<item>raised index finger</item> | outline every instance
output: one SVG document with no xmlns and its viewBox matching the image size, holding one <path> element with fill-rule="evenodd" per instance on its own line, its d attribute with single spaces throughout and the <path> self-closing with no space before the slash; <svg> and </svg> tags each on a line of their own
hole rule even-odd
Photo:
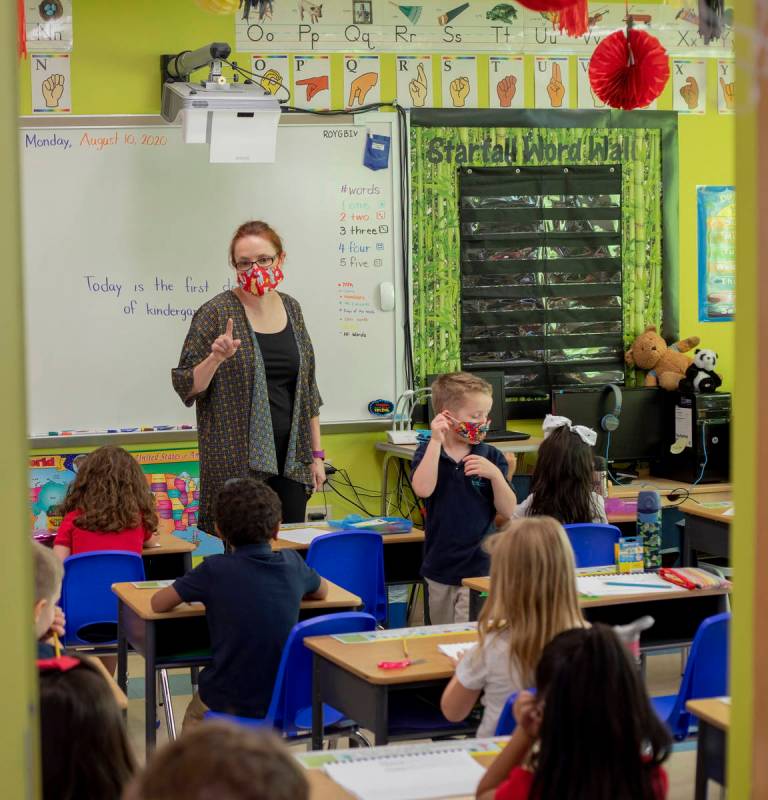
<svg viewBox="0 0 768 800">
<path fill-rule="evenodd" d="M 233 333 L 233 322 L 232 318 L 228 318 L 227 324 L 226 326 L 225 335 L 231 338 Z"/>
</svg>

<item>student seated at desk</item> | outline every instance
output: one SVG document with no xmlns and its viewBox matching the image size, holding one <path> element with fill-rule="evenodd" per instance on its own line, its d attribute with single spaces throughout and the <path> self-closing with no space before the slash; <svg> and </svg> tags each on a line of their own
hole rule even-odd
<svg viewBox="0 0 768 800">
<path fill-rule="evenodd" d="M 502 531 L 486 540 L 486 547 L 491 555 L 491 589 L 478 621 L 479 643 L 463 655 L 442 697 L 441 708 L 447 719 L 458 722 L 468 716 L 483 692 L 484 714 L 477 732 L 478 737 L 493 736 L 503 707 L 509 695 L 532 685 L 535 668 L 544 647 L 554 636 L 562 631 L 586 624 L 580 610 L 576 588 L 574 555 L 569 541 L 561 525 L 551 518 L 542 517 L 513 521 Z"/>
<path fill-rule="evenodd" d="M 198 726 L 189 733 L 157 751 L 143 771 L 127 788 L 123 800 L 276 800 L 307 800 L 309 793 L 308 783 L 302 768 L 278 738 L 270 731 L 260 731 L 217 721 Z"/>
<path fill-rule="evenodd" d="M 112 690 L 104 676 L 95 665 L 76 657 L 63 657 L 38 661 L 39 677 L 41 753 L 42 768 L 43 800 L 118 800 L 136 768 L 135 758 L 128 741 L 125 723 Z"/>
<path fill-rule="evenodd" d="M 137 461 L 124 449 L 114 446 L 103 446 L 87 455 L 79 466 L 75 479 L 70 485 L 62 507 L 64 516 L 54 541 L 54 551 L 63 562 L 69 556 L 93 551 L 114 550 L 132 551 L 141 554 L 145 542 L 150 540 L 158 525 L 155 499 Z"/>
<path fill-rule="evenodd" d="M 504 519 L 509 519 L 516 506 L 516 497 L 507 479 L 508 463 L 499 450 L 483 442 L 493 401 L 491 385 L 475 375 L 461 372 L 442 375 L 432 383 L 432 403 L 437 413 L 431 424 L 431 439 L 419 446 L 413 458 L 412 484 L 415 495 L 426 499 L 425 548 L 422 572 L 428 587 L 430 622 L 435 625 L 469 620 L 468 590 L 461 585 L 463 579 L 487 574 L 488 558 L 481 545 L 492 526 L 497 511 Z"/>
<path fill-rule="evenodd" d="M 514 710 L 517 726 L 509 742 L 478 784 L 477 800 L 514 800 L 567 798 L 575 800 L 665 800 L 669 779 L 661 766 L 671 751 L 671 736 L 652 708 L 640 675 L 625 646 L 610 627 L 597 624 L 591 628 L 572 629 L 559 634 L 545 648 L 536 671 L 537 696 L 523 691 L 517 699 Z"/>
<path fill-rule="evenodd" d="M 35 597 L 33 610 L 37 643 L 37 658 L 48 658 L 56 656 L 54 641 L 54 636 L 63 636 L 65 632 L 64 626 L 65 620 L 61 608 L 57 605 L 61 592 L 63 572 L 61 563 L 49 548 L 32 542 Z"/>
<path fill-rule="evenodd" d="M 210 556 L 193 570 L 152 596 L 151 605 L 155 612 L 167 612 L 182 602 L 204 602 L 210 634 L 213 664 L 202 671 L 199 682 L 199 693 L 194 695 L 185 714 L 183 729 L 201 720 L 208 709 L 248 717 L 263 718 L 267 713 L 283 647 L 292 628 L 297 622 L 302 598 L 325 599 L 328 584 L 293 550 L 273 551 L 270 543 L 278 534 L 282 507 L 277 494 L 265 484 L 249 478 L 228 480 L 218 494 L 215 506 L 215 530 L 232 550 L 221 555 Z"/>
<path fill-rule="evenodd" d="M 604 498 L 593 490 L 594 458 L 593 448 L 597 438 L 595 431 L 584 426 L 574 425 L 565 417 L 547 415 L 543 424 L 544 440 L 539 448 L 538 457 L 531 484 L 531 494 L 514 510 L 513 517 L 544 516 L 555 517 L 561 524 L 584 523 L 607 523 Z"/>
</svg>

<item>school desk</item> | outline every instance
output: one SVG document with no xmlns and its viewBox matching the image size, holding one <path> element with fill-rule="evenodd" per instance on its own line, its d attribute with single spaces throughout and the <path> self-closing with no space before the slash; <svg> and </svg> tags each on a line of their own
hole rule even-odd
<svg viewBox="0 0 768 800">
<path fill-rule="evenodd" d="M 154 580 L 173 579 L 183 575 L 192 568 L 192 555 L 196 548 L 196 544 L 184 540 L 172 534 L 169 529 L 161 526 L 159 533 L 146 542 L 142 552 L 146 576 L 147 580 Z"/>
<path fill-rule="evenodd" d="M 309 800 L 354 800 L 354 796 L 337 784 L 322 768 L 321 764 L 342 761 L 351 756 L 360 756 L 360 748 L 351 750 L 330 750 L 312 751 L 296 754 L 296 758 L 306 769 L 305 773 L 310 787 Z M 471 757 L 486 769 L 491 765 L 508 741 L 510 737 L 494 737 L 493 741 L 495 749 L 491 752 L 470 752 Z M 412 743 L 402 746 L 410 756 L 428 752 L 433 752 L 442 746 L 449 751 L 453 740 L 442 742 L 430 742 Z M 490 740 L 467 740 L 459 740 L 462 748 L 476 742 L 482 750 Z M 452 800 L 474 800 L 472 795 L 464 798 L 452 798 Z M 372 759 L 377 755 L 376 749 L 370 747 Z"/>
<path fill-rule="evenodd" d="M 394 695 L 426 693 L 439 699 L 439 694 L 454 672 L 454 662 L 438 650 L 438 643 L 475 641 L 477 637 L 476 630 L 419 637 L 408 637 L 407 644 L 410 659 L 422 661 L 403 669 L 386 670 L 376 666 L 382 661 L 398 661 L 403 659 L 403 639 L 393 639 L 347 644 L 328 636 L 306 638 L 305 643 L 313 652 L 313 676 L 312 749 L 321 749 L 323 740 L 320 709 L 323 703 L 329 704 L 363 727 L 373 732 L 376 745 L 388 744 L 389 738 L 389 704 Z M 412 731 L 405 736 L 410 739 L 431 737 L 430 733 Z M 472 726 L 465 729 L 450 732 L 455 735 L 472 732 Z"/>
<path fill-rule="evenodd" d="M 113 584 L 112 589 L 118 599 L 118 684 L 123 691 L 127 691 L 127 658 L 129 646 L 145 658 L 145 734 L 147 753 L 154 747 L 156 730 L 156 670 L 203 666 L 210 661 L 210 639 L 205 617 L 205 607 L 202 603 L 181 604 L 171 612 L 159 613 L 152 610 L 150 602 L 154 591 L 150 589 L 139 589 L 129 582 Z M 325 600 L 302 600 L 300 614 L 301 619 L 331 612 L 358 609 L 362 602 L 359 597 L 328 581 L 328 594 Z"/>
<path fill-rule="evenodd" d="M 641 649 L 645 652 L 671 647 L 686 646 L 690 644 L 701 622 L 708 617 L 726 611 L 729 589 L 686 590 L 670 589 L 651 593 L 620 595 L 610 595 L 599 597 L 579 597 L 579 603 L 588 621 L 616 625 L 627 624 L 647 614 L 655 619 L 654 626 L 642 634 Z M 470 589 L 470 619 L 476 620 L 485 600 L 481 595 L 488 592 L 490 585 L 490 577 L 465 578 L 462 584 Z M 631 575 L 626 575 L 626 581 L 631 580 Z"/>
<path fill-rule="evenodd" d="M 388 515 L 388 473 L 390 461 L 396 459 L 406 462 L 412 462 L 418 445 L 399 445 L 384 441 L 375 443 L 376 450 L 383 452 L 381 490 L 381 506 L 380 511 L 381 515 Z M 543 439 L 532 437 L 526 440 L 489 442 L 503 453 L 524 453 L 537 451 Z"/>
<path fill-rule="evenodd" d="M 681 529 L 681 551 L 683 566 L 696 566 L 698 561 L 697 553 L 701 552 L 715 556 L 728 558 L 730 554 L 730 526 L 734 519 L 732 500 L 730 492 L 715 495 L 697 496 L 698 503 L 691 499 L 685 501 L 681 506 L 684 517 L 684 525 Z M 727 507 L 709 507 L 701 503 L 708 502 L 726 501 L 731 504 Z"/>
<path fill-rule="evenodd" d="M 695 788 L 695 800 L 707 800 L 707 784 L 710 779 L 726 787 L 726 759 L 727 737 L 730 725 L 730 716 L 731 706 L 727 699 L 719 698 L 712 699 L 692 700 L 686 704 L 686 709 L 699 719 Z"/>
<path fill-rule="evenodd" d="M 383 542 L 385 583 L 389 585 L 421 583 L 422 579 L 420 573 L 423 557 L 423 546 L 425 535 L 423 530 L 414 527 L 410 532 L 401 534 L 386 534 L 382 536 Z M 278 538 L 272 542 L 273 549 L 291 549 L 299 551 L 304 557 L 309 548 L 309 544 L 292 542 L 281 538 L 279 533 Z M 323 526 L 321 529 L 328 533 L 341 532 Z"/>
</svg>

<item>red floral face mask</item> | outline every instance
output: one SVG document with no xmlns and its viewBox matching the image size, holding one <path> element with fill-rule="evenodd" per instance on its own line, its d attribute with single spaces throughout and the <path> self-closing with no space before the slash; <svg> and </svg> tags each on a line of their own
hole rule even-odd
<svg viewBox="0 0 768 800">
<path fill-rule="evenodd" d="M 283 273 L 279 265 L 275 265 L 265 268 L 253 264 L 249 269 L 238 271 L 237 276 L 238 285 L 245 291 L 256 296 L 262 296 L 267 293 L 273 291 L 282 281 L 284 277 Z"/>
</svg>

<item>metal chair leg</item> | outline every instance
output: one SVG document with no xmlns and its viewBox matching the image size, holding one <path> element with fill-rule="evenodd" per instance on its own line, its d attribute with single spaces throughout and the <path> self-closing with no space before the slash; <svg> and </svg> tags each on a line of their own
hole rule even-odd
<svg viewBox="0 0 768 800">
<path fill-rule="evenodd" d="M 169 740 L 173 742 L 177 738 L 174 715 L 172 705 L 172 699 L 170 691 L 167 670 L 162 668 L 159 672 L 162 702 L 164 707 L 167 730 Z"/>
</svg>

